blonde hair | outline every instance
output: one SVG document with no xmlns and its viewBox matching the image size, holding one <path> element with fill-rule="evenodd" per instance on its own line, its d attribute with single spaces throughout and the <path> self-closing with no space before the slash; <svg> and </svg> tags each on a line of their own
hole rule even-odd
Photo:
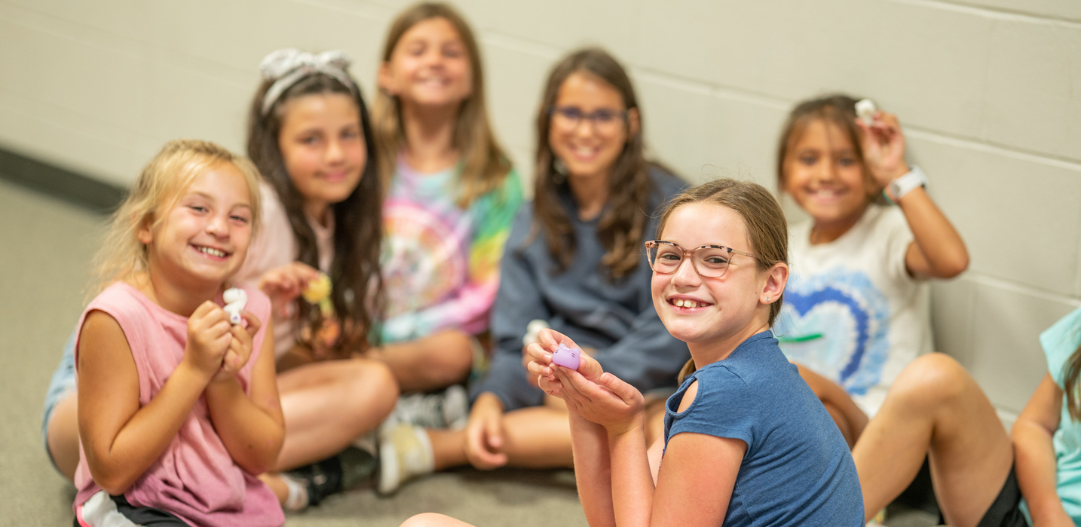
<svg viewBox="0 0 1081 527">
<path fill-rule="evenodd" d="M 389 62 L 396 46 L 403 35 L 416 24 L 434 18 L 442 18 L 454 26 L 467 50 L 472 78 L 472 94 L 462 102 L 453 132 L 453 146 L 460 151 L 461 159 L 460 185 L 457 205 L 465 209 L 477 198 L 499 187 L 511 169 L 511 163 L 495 139 L 487 113 L 482 69 L 479 48 L 470 27 L 456 10 L 444 3 L 420 3 L 407 8 L 392 23 L 383 46 L 382 59 L 384 64 Z M 405 142 L 401 116 L 401 101 L 384 90 L 378 90 L 372 109 L 374 131 L 379 155 L 380 174 L 385 188 L 389 188 L 399 151 Z"/>
<path fill-rule="evenodd" d="M 223 163 L 230 163 L 243 175 L 248 186 L 252 216 L 252 237 L 254 237 L 261 222 L 262 213 L 259 187 L 260 177 L 258 171 L 250 161 L 212 142 L 196 140 L 174 140 L 167 143 L 144 168 L 123 202 L 113 215 L 103 244 L 97 255 L 96 282 L 90 293 L 96 294 L 115 281 L 131 279 L 148 268 L 147 247 L 138 240 L 138 231 L 145 226 L 155 230 L 163 219 L 165 211 L 169 210 L 198 176 Z"/>
</svg>

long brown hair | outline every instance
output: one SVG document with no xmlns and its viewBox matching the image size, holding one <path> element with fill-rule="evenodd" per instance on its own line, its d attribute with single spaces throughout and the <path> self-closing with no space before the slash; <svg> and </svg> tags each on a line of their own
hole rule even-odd
<svg viewBox="0 0 1081 527">
<path fill-rule="evenodd" d="M 342 337 L 330 352 L 336 356 L 345 358 L 351 351 L 368 349 L 368 332 L 381 317 L 384 304 L 382 279 L 379 269 L 382 235 L 382 204 L 383 187 L 377 172 L 376 152 L 368 111 L 358 85 L 349 87 L 333 76 L 315 72 L 286 89 L 264 115 L 262 111 L 263 99 L 273 80 L 265 80 L 256 92 L 250 107 L 247 146 L 248 154 L 274 189 L 285 210 L 299 250 L 298 260 L 319 269 L 319 257 L 315 234 L 303 210 L 304 199 L 293 183 L 285 167 L 279 145 L 279 136 L 288 101 L 300 97 L 319 94 L 342 94 L 351 98 L 357 107 L 366 150 L 369 156 L 356 189 L 345 200 L 330 206 L 334 219 L 334 256 L 329 273 L 333 284 L 331 300 L 343 327 Z M 322 322 L 317 311 L 305 302 L 298 302 L 300 320 L 309 322 L 310 335 L 314 335 Z"/>
<path fill-rule="evenodd" d="M 389 62 L 399 41 L 407 31 L 420 22 L 435 18 L 445 19 L 455 28 L 467 51 L 472 79 L 472 92 L 461 104 L 454 128 L 453 145 L 460 153 L 460 172 L 457 201 L 459 207 L 466 208 L 476 199 L 500 186 L 513 166 L 496 140 L 487 114 L 483 72 L 479 47 L 470 27 L 463 17 L 447 3 L 416 3 L 402 12 L 392 23 L 385 39 L 381 56 L 384 64 Z M 402 120 L 400 98 L 380 89 L 376 95 L 373 107 L 373 119 L 380 160 L 380 173 L 385 187 L 389 187 L 399 153 L 406 140 Z"/>
<path fill-rule="evenodd" d="M 741 216 L 746 226 L 751 247 L 750 251 L 754 254 L 758 269 L 764 272 L 778 263 L 788 263 L 788 240 L 787 223 L 780 205 L 771 193 L 760 184 L 724 178 L 709 182 L 687 190 L 669 202 L 658 224 L 658 236 L 662 234 L 665 225 L 674 210 L 684 205 L 694 203 L 709 203 L 721 205 L 731 209 Z M 783 293 L 770 306 L 768 324 L 772 326 L 783 305 Z M 692 358 L 681 371 L 678 378 L 680 383 L 685 376 L 695 371 L 695 365 Z"/>
<path fill-rule="evenodd" d="M 95 259 L 97 263 L 95 285 L 90 289 L 92 296 L 117 280 L 130 280 L 148 268 L 147 247 L 138 240 L 138 231 L 145 226 L 155 230 L 168 211 L 198 176 L 223 163 L 233 164 L 243 176 L 248 186 L 252 217 L 252 239 L 256 235 L 262 215 L 259 173 L 251 162 L 212 142 L 196 140 L 174 140 L 167 143 L 144 168 L 126 197 L 112 217 L 104 242 Z"/>
<path fill-rule="evenodd" d="M 842 94 L 832 94 L 799 103 L 790 113 L 780 135 L 777 152 L 776 163 L 778 189 L 783 190 L 785 185 L 785 164 L 789 151 L 811 123 L 818 121 L 835 125 L 853 145 L 853 152 L 863 169 L 865 187 L 874 191 L 867 194 L 867 202 L 885 201 L 880 192 L 882 188 L 873 178 L 865 163 L 862 149 L 861 132 L 856 123 L 855 105 L 858 100 L 850 96 Z"/>
<path fill-rule="evenodd" d="M 1081 347 L 1078 347 L 1071 355 L 1065 365 L 1065 369 L 1063 379 L 1063 388 L 1066 394 L 1067 402 L 1067 409 L 1072 420 L 1077 421 L 1081 421 L 1081 401 L 1078 392 L 1081 379 Z"/>
<path fill-rule="evenodd" d="M 550 110 L 555 103 L 562 83 L 574 73 L 583 72 L 603 81 L 620 93 L 626 110 L 639 110 L 639 130 L 632 134 L 627 121 L 628 139 L 612 167 L 608 179 L 608 202 L 598 224 L 598 236 L 606 251 L 600 262 L 613 280 L 629 275 L 640 263 L 642 242 L 648 222 L 649 200 L 655 187 L 648 174 L 649 163 L 644 158 L 643 129 L 639 106 L 633 86 L 625 70 L 610 54 L 599 48 L 586 48 L 571 53 L 554 66 L 549 75 L 537 116 L 536 174 L 534 184 L 534 218 L 542 228 L 549 251 L 555 257 L 558 273 L 567 269 L 574 257 L 577 242 L 567 212 L 560 202 L 560 193 L 567 191 L 565 177 L 557 171 L 555 158 L 548 140 L 551 125 Z"/>
</svg>

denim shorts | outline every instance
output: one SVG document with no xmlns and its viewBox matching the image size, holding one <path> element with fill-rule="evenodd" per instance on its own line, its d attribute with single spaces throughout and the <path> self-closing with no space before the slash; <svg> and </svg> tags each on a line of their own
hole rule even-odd
<svg viewBox="0 0 1081 527">
<path fill-rule="evenodd" d="M 47 432 L 52 413 L 59 402 L 75 392 L 76 387 L 74 350 L 76 334 L 74 330 L 64 347 L 60 363 L 54 373 L 50 382 L 44 404 L 42 424 L 42 438 L 45 450 L 51 462 L 56 466 L 48 446 Z"/>
</svg>

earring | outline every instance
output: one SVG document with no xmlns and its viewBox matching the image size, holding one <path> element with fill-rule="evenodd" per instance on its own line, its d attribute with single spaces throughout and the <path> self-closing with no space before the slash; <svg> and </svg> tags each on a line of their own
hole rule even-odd
<svg viewBox="0 0 1081 527">
<path fill-rule="evenodd" d="M 766 302 L 770 302 L 771 300 L 771 296 L 767 295 L 765 298 Z"/>
</svg>

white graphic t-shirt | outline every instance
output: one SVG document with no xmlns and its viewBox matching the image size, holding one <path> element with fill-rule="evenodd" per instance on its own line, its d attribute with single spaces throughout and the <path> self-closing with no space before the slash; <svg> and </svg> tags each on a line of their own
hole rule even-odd
<svg viewBox="0 0 1081 527">
<path fill-rule="evenodd" d="M 791 228 L 789 249 L 791 276 L 784 294 L 784 305 L 774 327 L 782 349 L 790 360 L 806 366 L 843 386 L 865 413 L 872 417 L 880 407 L 890 386 L 904 367 L 918 356 L 932 350 L 929 284 L 924 280 L 909 276 L 905 268 L 905 254 L 913 236 L 900 209 L 872 204 L 850 230 L 832 243 L 810 245 L 812 222 L 804 222 Z"/>
</svg>

